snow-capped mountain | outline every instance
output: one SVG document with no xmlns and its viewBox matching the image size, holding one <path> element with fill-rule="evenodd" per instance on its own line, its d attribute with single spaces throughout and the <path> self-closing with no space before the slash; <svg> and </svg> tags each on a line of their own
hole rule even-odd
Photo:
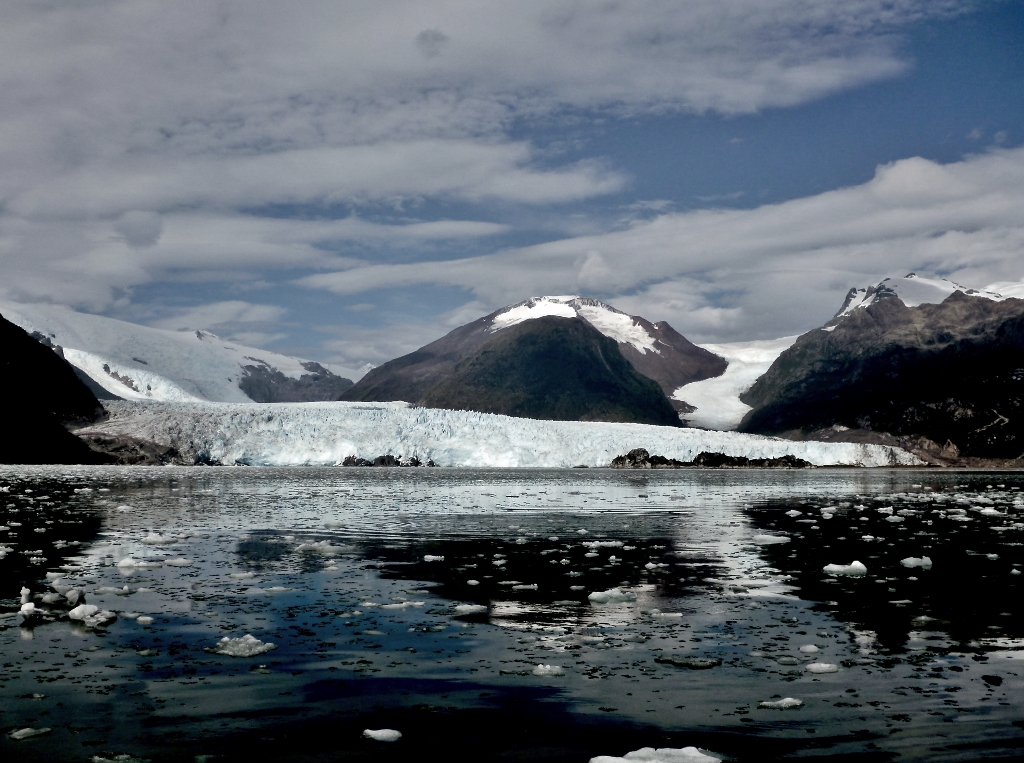
<svg viewBox="0 0 1024 763">
<path fill-rule="evenodd" d="M 876 285 L 865 288 L 851 288 L 843 305 L 834 317 L 833 321 L 850 314 L 855 310 L 866 308 L 878 300 L 889 297 L 897 297 L 908 307 L 914 307 L 924 304 L 940 304 L 952 293 L 958 291 L 967 295 L 997 301 L 1005 300 L 1007 296 L 994 292 L 969 288 L 947 279 L 931 279 L 918 276 L 913 272 L 901 278 L 885 278 Z"/>
<path fill-rule="evenodd" d="M 172 331 L 152 328 L 101 316 L 77 312 L 65 306 L 0 302 L 0 314 L 38 339 L 54 344 L 68 361 L 110 397 L 133 400 L 247 402 L 276 402 L 335 399 L 360 375 L 358 371 L 324 365 L 238 344 L 204 331 Z"/>
<path fill-rule="evenodd" d="M 598 300 L 577 296 L 542 296 L 506 307 L 463 326 L 410 354 L 373 369 L 341 398 L 352 401 L 403 401 L 433 407 L 456 408 L 539 418 L 629 421 L 679 425 L 672 408 L 686 410 L 685 404 L 669 398 L 682 385 L 723 374 L 727 362 L 694 345 L 664 322 L 653 323 L 639 316 L 630 316 Z"/>
</svg>

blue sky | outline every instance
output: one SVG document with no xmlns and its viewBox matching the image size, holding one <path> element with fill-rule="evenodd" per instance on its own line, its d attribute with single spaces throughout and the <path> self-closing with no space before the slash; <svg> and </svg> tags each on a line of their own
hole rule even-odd
<svg viewBox="0 0 1024 763">
<path fill-rule="evenodd" d="M 697 342 L 769 338 L 806 331 L 830 318 L 848 289 L 913 270 L 1013 292 L 1024 272 L 1024 2 L 733 0 L 502 3 L 498 2 L 286 3 L 108 1 L 86 4 L 14 3 L 0 36 L 0 259 L 5 271 L 0 298 L 50 302 L 166 328 L 202 328 L 252 344 L 356 368 L 400 355 L 498 307 L 540 294 L 582 293 L 672 326 Z"/>
</svg>

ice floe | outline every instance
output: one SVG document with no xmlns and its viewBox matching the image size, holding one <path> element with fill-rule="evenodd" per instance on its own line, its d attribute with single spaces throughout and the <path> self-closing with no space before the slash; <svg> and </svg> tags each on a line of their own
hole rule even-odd
<svg viewBox="0 0 1024 763">
<path fill-rule="evenodd" d="M 268 652 L 276 648 L 275 644 L 268 642 L 263 642 L 250 634 L 246 634 L 242 637 L 238 638 L 223 637 L 215 646 L 207 651 L 232 657 L 251 657 Z"/>
<path fill-rule="evenodd" d="M 780 544 L 787 543 L 791 541 L 790 537 L 784 536 L 765 534 L 758 534 L 753 537 L 752 541 L 757 544 L 762 545 Z"/>
<path fill-rule="evenodd" d="M 801 707 L 805 704 L 802 700 L 790 697 L 787 697 L 782 699 L 774 701 L 763 701 L 758 704 L 758 708 L 763 709 L 792 709 Z"/>
<path fill-rule="evenodd" d="M 362 735 L 366 738 L 382 742 L 394 742 L 402 738 L 402 733 L 393 729 L 365 729 Z"/>
<path fill-rule="evenodd" d="M 598 756 L 590 759 L 590 763 L 721 763 L 722 759 L 709 752 L 691 746 L 683 748 L 644 748 L 630 752 L 621 757 L 607 756 Z"/>
<path fill-rule="evenodd" d="M 619 603 L 636 601 L 637 597 L 635 593 L 629 590 L 624 591 L 618 588 L 613 588 L 605 591 L 594 592 L 589 594 L 588 599 L 593 604 L 602 604 Z"/>
<path fill-rule="evenodd" d="M 565 676 L 565 670 L 562 666 L 539 664 L 532 669 L 532 674 L 536 676 Z"/>
<path fill-rule="evenodd" d="M 919 568 L 927 570 L 932 568 L 932 561 L 929 557 L 925 556 L 920 558 L 908 557 L 901 560 L 900 564 L 907 568 Z"/>
<path fill-rule="evenodd" d="M 811 673 L 816 674 L 835 673 L 839 671 L 839 666 L 832 663 L 825 663 L 814 663 L 808 664 L 804 669 Z"/>
<path fill-rule="evenodd" d="M 836 564 L 830 564 L 823 567 L 823 572 L 830 575 L 857 577 L 865 576 L 867 573 L 867 569 L 865 565 L 858 561 L 854 561 L 848 565 Z"/>
<path fill-rule="evenodd" d="M 24 728 L 12 731 L 8 735 L 11 739 L 18 740 L 22 740 L 49 733 L 51 732 L 51 728 L 46 727 L 36 729 L 32 728 Z"/>
</svg>

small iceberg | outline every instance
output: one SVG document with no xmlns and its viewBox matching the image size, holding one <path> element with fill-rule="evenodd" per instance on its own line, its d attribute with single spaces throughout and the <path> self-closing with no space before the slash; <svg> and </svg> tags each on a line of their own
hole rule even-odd
<svg viewBox="0 0 1024 763">
<path fill-rule="evenodd" d="M 920 568 L 924 570 L 928 570 L 932 568 L 932 561 L 929 557 L 925 556 L 920 558 L 908 557 L 901 560 L 900 564 L 905 567 L 910 568 Z"/>
<path fill-rule="evenodd" d="M 206 650 L 208 651 L 232 657 L 251 657 L 268 652 L 276 648 L 275 644 L 268 642 L 263 642 L 250 634 L 246 634 L 242 637 L 233 639 L 228 637 L 222 638 L 215 647 Z"/>
<path fill-rule="evenodd" d="M 784 536 L 765 534 L 754 535 L 752 541 L 756 544 L 763 545 L 780 544 L 787 543 L 791 541 L 790 537 Z"/>
<path fill-rule="evenodd" d="M 377 741 L 384 742 L 394 742 L 399 740 L 402 736 L 401 732 L 393 729 L 365 729 L 363 732 L 363 737 Z"/>
<path fill-rule="evenodd" d="M 538 664 L 532 671 L 532 674 L 536 676 L 565 676 L 565 670 L 562 666 Z"/>
<path fill-rule="evenodd" d="M 831 663 L 813 663 L 808 665 L 807 665 L 805 669 L 812 674 L 816 674 L 835 673 L 839 671 L 839 666 Z"/>
<path fill-rule="evenodd" d="M 758 704 L 758 709 L 777 709 L 781 710 L 798 708 L 804 705 L 804 701 L 794 698 L 789 697 L 774 701 L 763 701 Z"/>
<path fill-rule="evenodd" d="M 722 763 L 722 759 L 709 752 L 691 746 L 683 748 L 644 748 L 630 752 L 621 757 L 607 756 L 598 756 L 591 759 L 589 763 Z"/>
<path fill-rule="evenodd" d="M 850 565 L 834 564 L 830 564 L 823 567 L 823 572 L 829 575 L 838 575 L 854 577 L 861 577 L 867 574 L 867 567 L 860 562 L 855 560 Z"/>
<path fill-rule="evenodd" d="M 636 601 L 637 597 L 636 594 L 630 591 L 624 591 L 618 588 L 613 588 L 605 591 L 594 592 L 589 594 L 588 599 L 593 604 L 604 604 L 628 602 Z"/>
</svg>

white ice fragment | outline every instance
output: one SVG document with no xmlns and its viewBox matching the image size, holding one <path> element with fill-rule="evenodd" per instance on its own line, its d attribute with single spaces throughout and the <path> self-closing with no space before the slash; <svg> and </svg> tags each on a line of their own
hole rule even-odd
<svg viewBox="0 0 1024 763">
<path fill-rule="evenodd" d="M 240 580 L 251 580 L 256 577 L 256 573 L 252 572 L 242 572 L 238 573 L 229 573 L 229 577 Z"/>
<path fill-rule="evenodd" d="M 980 511 L 980 515 L 991 516 L 1006 516 L 1006 512 L 1001 512 L 996 509 L 992 508 L 985 508 Z"/>
<path fill-rule="evenodd" d="M 274 586 L 263 589 L 268 593 L 274 594 L 279 593 L 287 592 L 292 590 L 291 588 L 282 586 Z"/>
<path fill-rule="evenodd" d="M 294 549 L 296 553 L 312 553 L 327 557 L 334 557 L 339 555 L 343 552 L 343 548 L 332 544 L 328 540 L 304 543 L 298 546 Z"/>
<path fill-rule="evenodd" d="M 900 523 L 904 521 L 904 519 L 902 516 L 893 515 L 886 517 L 886 521 L 893 523 Z"/>
<path fill-rule="evenodd" d="M 26 617 L 33 615 L 37 612 L 35 604 L 32 602 L 27 602 L 22 604 L 20 608 L 20 614 Z"/>
<path fill-rule="evenodd" d="M 28 603 L 31 599 L 31 591 L 26 587 L 22 587 L 20 590 L 20 603 L 24 604 Z"/>
<path fill-rule="evenodd" d="M 562 666 L 553 665 L 537 664 L 532 671 L 533 675 L 538 676 L 565 676 L 565 670 Z"/>
<path fill-rule="evenodd" d="M 479 581 L 474 579 L 470 579 L 466 581 L 467 586 L 468 585 L 473 586 L 479 585 Z"/>
<path fill-rule="evenodd" d="M 644 748 L 630 752 L 621 757 L 607 756 L 598 756 L 590 759 L 590 763 L 721 763 L 722 759 L 695 747 L 690 746 L 683 748 Z"/>
<path fill-rule="evenodd" d="M 581 545 L 588 548 L 595 549 L 601 547 L 622 547 L 623 543 L 620 541 L 584 541 Z"/>
<path fill-rule="evenodd" d="M 637 597 L 636 594 L 630 591 L 624 591 L 618 588 L 614 588 L 604 591 L 594 592 L 589 594 L 588 599 L 593 604 L 604 604 L 636 601 Z"/>
<path fill-rule="evenodd" d="M 791 517 L 795 517 L 800 516 L 804 513 L 802 512 L 794 509 L 786 512 L 785 511 L 785 515 Z"/>
<path fill-rule="evenodd" d="M 176 538 L 161 535 L 157 533 L 151 533 L 140 541 L 140 542 L 147 545 L 169 545 L 177 542 Z"/>
<path fill-rule="evenodd" d="M 399 740 L 402 736 L 401 732 L 391 729 L 365 729 L 362 735 L 366 738 L 382 742 L 394 742 Z"/>
<path fill-rule="evenodd" d="M 263 642 L 250 634 L 246 634 L 242 637 L 238 638 L 223 637 L 214 648 L 210 649 L 211 652 L 232 657 L 251 657 L 268 652 L 276 648 L 275 644 L 268 642 Z"/>
<path fill-rule="evenodd" d="M 518 584 L 512 586 L 512 590 L 538 590 L 538 584 Z"/>
<path fill-rule="evenodd" d="M 68 617 L 73 620 L 82 620 L 93 615 L 99 611 L 99 606 L 88 604 L 81 604 L 72 609 L 68 613 Z"/>
<path fill-rule="evenodd" d="M 810 644 L 799 647 L 799 652 L 806 654 L 814 654 L 819 652 L 819 649 L 816 645 Z"/>
<path fill-rule="evenodd" d="M 881 507 L 876 510 L 882 514 L 893 515 L 893 507 L 889 506 L 890 507 Z"/>
<path fill-rule="evenodd" d="M 865 565 L 858 561 L 853 561 L 850 565 L 834 564 L 830 564 L 823 567 L 823 572 L 830 575 L 840 575 L 854 577 L 860 577 L 866 575 L 867 569 Z"/>
<path fill-rule="evenodd" d="M 192 565 L 193 561 L 189 559 L 181 557 L 183 558 L 174 558 L 165 560 L 165 564 L 169 566 L 178 567 L 187 567 Z"/>
<path fill-rule="evenodd" d="M 116 566 L 121 569 L 127 569 L 134 568 L 138 564 L 136 560 L 131 557 L 126 557 L 118 562 Z"/>
<path fill-rule="evenodd" d="M 901 560 L 901 565 L 908 568 L 919 568 L 927 570 L 932 568 L 932 561 L 929 557 L 925 556 L 920 558 L 908 557 Z"/>
<path fill-rule="evenodd" d="M 763 709 L 791 709 L 801 707 L 804 705 L 804 701 L 794 698 L 789 697 L 774 701 L 764 701 L 759 703 L 758 708 Z"/>
<path fill-rule="evenodd" d="M 463 615 L 481 613 L 486 612 L 488 608 L 486 605 L 471 604 L 458 604 L 453 607 L 454 612 L 458 615 Z"/>
<path fill-rule="evenodd" d="M 760 545 L 766 545 L 787 543 L 791 540 L 788 536 L 783 536 L 764 534 L 760 534 L 753 537 L 753 542 Z"/>
<path fill-rule="evenodd" d="M 439 562 L 444 561 L 444 556 L 433 555 L 424 555 L 424 562 Z"/>
<path fill-rule="evenodd" d="M 831 663 L 812 663 L 804 667 L 807 671 L 814 674 L 835 673 L 839 671 L 839 666 Z"/>
<path fill-rule="evenodd" d="M 154 622 L 154 618 L 146 615 L 142 615 L 136 618 L 136 622 L 142 625 L 150 625 Z"/>
<path fill-rule="evenodd" d="M 402 610 L 410 608 L 425 606 L 425 602 L 421 601 L 403 601 L 405 602 L 386 604 L 381 606 L 381 609 L 386 610 Z"/>
<path fill-rule="evenodd" d="M 9 733 L 9 737 L 15 740 L 21 740 L 45 734 L 50 732 L 52 728 L 46 727 L 36 729 L 30 728 L 24 728 L 13 731 Z"/>
</svg>

